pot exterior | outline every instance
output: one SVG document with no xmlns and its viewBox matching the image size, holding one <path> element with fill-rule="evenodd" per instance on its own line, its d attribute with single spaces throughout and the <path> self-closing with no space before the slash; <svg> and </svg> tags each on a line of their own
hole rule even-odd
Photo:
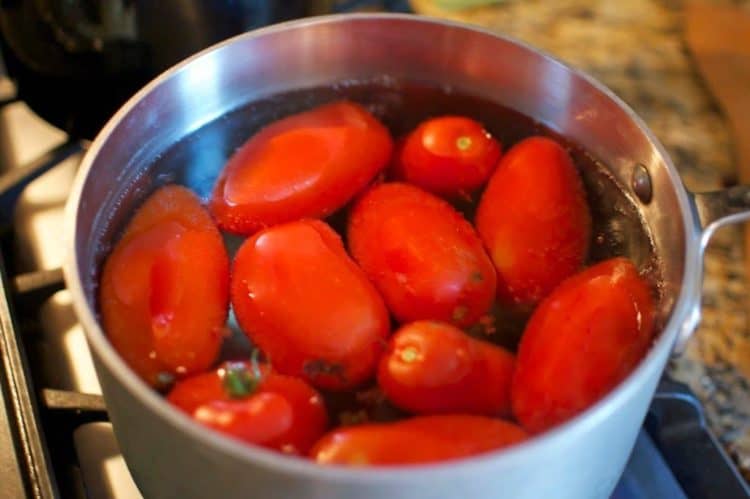
<svg viewBox="0 0 750 499">
<path fill-rule="evenodd" d="M 583 499 L 608 497 L 621 475 L 676 336 L 696 298 L 697 270 L 684 263 L 695 258 L 695 220 L 679 177 L 658 143 L 635 115 L 611 93 L 583 75 L 522 44 L 471 28 L 409 16 L 366 15 L 333 17 L 287 24 L 238 37 L 194 58 L 151 83 L 117 114 L 93 143 L 83 163 L 67 210 L 71 258 L 65 267 L 66 280 L 92 350 L 111 419 L 125 459 L 145 498 L 239 497 L 280 498 L 438 499 L 462 497 Z M 634 167 L 644 165 L 653 181 L 653 200 L 638 207 L 648 226 L 657 255 L 670 255 L 657 263 L 662 278 L 657 321 L 663 328 L 654 346 L 639 367 L 609 395 L 574 420 L 531 441 L 504 451 L 445 465 L 371 471 L 321 467 L 237 444 L 188 420 L 138 379 L 111 347 L 96 318 L 96 271 L 105 250 L 137 199 L 132 186 L 148 190 L 154 173 L 147 170 L 151 160 L 180 138 L 237 106 L 277 92 L 344 81 L 384 77 L 386 83 L 404 79 L 434 82 L 504 104 L 533 117 L 576 142 L 606 163 L 618 183 L 628 187 Z"/>
<path fill-rule="evenodd" d="M 519 459 L 487 461 L 453 471 L 449 468 L 428 477 L 362 483 L 356 479 L 344 479 L 323 474 L 317 477 L 303 476 L 281 469 L 243 461 L 196 440 L 152 411 L 113 377 L 111 371 L 96 357 L 95 362 L 117 438 L 129 468 L 144 497 L 158 499 L 219 497 L 226 499 L 254 497 L 268 499 L 395 499 L 454 499 L 459 497 L 509 499 L 599 499 L 609 497 L 623 471 L 667 358 L 666 352 L 654 363 L 642 385 L 608 408 L 609 415 L 597 425 L 592 425 L 576 435 L 566 435 L 553 445 L 538 448 Z"/>
</svg>

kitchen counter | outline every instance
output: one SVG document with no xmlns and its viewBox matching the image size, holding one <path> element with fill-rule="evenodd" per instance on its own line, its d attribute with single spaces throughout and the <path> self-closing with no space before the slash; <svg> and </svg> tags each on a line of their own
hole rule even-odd
<svg viewBox="0 0 750 499">
<path fill-rule="evenodd" d="M 474 23 L 515 37 L 545 50 L 572 65 L 586 71 L 607 85 L 629 104 L 648 124 L 670 153 L 688 188 L 696 191 L 713 190 L 733 180 L 734 170 L 729 129 L 704 85 L 684 44 L 682 35 L 684 2 L 680 0 L 510 0 L 491 6 L 459 11 L 438 9 L 431 0 L 411 0 L 412 7 L 419 13 Z M 684 355 L 671 361 L 669 370 L 673 378 L 687 383 L 704 404 L 710 426 L 741 467 L 746 477 L 750 478 L 750 330 L 747 313 L 750 296 L 744 273 L 742 228 L 731 226 L 717 231 L 706 254 L 701 325 L 691 339 Z M 750 0 L 733 2 L 750 8 Z"/>
</svg>

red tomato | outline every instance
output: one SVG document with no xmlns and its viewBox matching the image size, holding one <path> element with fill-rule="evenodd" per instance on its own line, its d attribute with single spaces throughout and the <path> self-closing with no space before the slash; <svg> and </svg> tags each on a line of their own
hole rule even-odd
<svg viewBox="0 0 750 499">
<path fill-rule="evenodd" d="M 271 373 L 266 366 L 254 368 L 249 362 L 227 362 L 215 371 L 194 376 L 178 382 L 167 397 L 170 402 L 204 425 L 246 442 L 260 445 L 290 454 L 305 455 L 313 444 L 324 433 L 327 423 L 326 411 L 321 397 L 314 389 L 300 379 Z"/>
<path fill-rule="evenodd" d="M 372 376 L 389 330 L 389 317 L 383 301 L 360 269 L 348 256 L 338 235 L 325 223 L 315 220 L 304 220 L 269 228 L 248 239 L 240 248 L 235 257 L 231 287 L 232 303 L 239 323 L 252 341 L 266 353 L 277 370 L 285 374 L 305 377 L 315 386 L 331 389 L 349 388 L 359 384 Z"/>
<path fill-rule="evenodd" d="M 530 432 L 540 432 L 571 418 L 597 401 L 630 373 L 647 351 L 652 341 L 654 307 L 649 287 L 639 275 L 633 264 L 625 258 L 614 258 L 598 264 L 566 280 L 538 306 L 525 330 L 520 343 L 512 386 L 512 407 L 516 418 Z"/>
<path fill-rule="evenodd" d="M 448 412 L 482 414 L 490 416 L 505 415 L 510 413 L 510 386 L 514 365 L 514 356 L 502 348 L 470 337 L 460 330 L 448 324 L 430 321 L 420 321 L 403 326 L 391 339 L 385 355 L 381 358 L 378 374 L 378 383 L 389 400 L 396 406 L 402 409 L 423 414 Z"/>
<path fill-rule="evenodd" d="M 509 422 L 481 416 L 459 415 L 437 415 L 417 417 L 393 423 L 366 424 L 334 430 L 318 441 L 310 452 L 310 456 L 319 463 L 362 466 L 371 465 L 393 465 L 426 463 L 454 459 L 479 454 L 509 446 L 525 440 L 528 436 L 520 427 Z"/>
<path fill-rule="evenodd" d="M 445 116 L 427 120 L 421 124 L 406 137 L 395 158 L 395 173 L 397 178 L 405 180 L 435 194 L 453 197 L 468 193 L 482 186 L 487 180 L 496 166 L 501 154 L 501 145 L 478 122 L 464 117 L 454 116 Z"/>
<path fill-rule="evenodd" d="M 495 295 L 496 273 L 472 226 L 446 202 L 416 187 L 401 183 L 387 183 L 372 188 L 357 201 L 351 212 L 348 227 L 348 242 L 352 255 L 382 294 L 391 311 L 399 321 L 405 322 L 424 319 L 441 320 L 463 326 L 474 324 L 489 308 Z"/>
<path fill-rule="evenodd" d="M 215 187 L 210 207 L 221 228 L 241 234 L 251 234 L 262 228 L 306 217 L 324 217 L 344 205 L 373 178 L 388 163 L 393 146 L 388 130 L 363 108 L 357 104 L 345 101 L 339 101 L 279 120 L 264 128 L 241 146 L 228 161 Z"/>
<path fill-rule="evenodd" d="M 216 358 L 223 339 L 228 306 L 229 261 L 220 234 L 196 196 L 184 187 L 171 185 L 161 188 L 148 198 L 129 223 L 122 237 L 104 264 L 99 291 L 100 304 L 104 328 L 115 348 L 138 375 L 152 385 L 160 385 L 178 376 L 199 372 L 209 368 Z"/>
<path fill-rule="evenodd" d="M 509 150 L 500 162 L 480 200 L 476 217 L 476 227 L 498 271 L 497 291 L 500 303 L 524 307 L 532 306 L 549 293 L 563 280 L 579 270 L 587 255 L 591 229 L 591 220 L 582 183 L 574 164 L 564 148 L 551 139 L 540 137 L 532 137 L 522 141 Z"/>
</svg>

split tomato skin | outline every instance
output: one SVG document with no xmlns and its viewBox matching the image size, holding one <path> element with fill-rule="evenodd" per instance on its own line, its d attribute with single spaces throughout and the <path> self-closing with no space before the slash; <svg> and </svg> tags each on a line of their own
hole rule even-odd
<svg viewBox="0 0 750 499">
<path fill-rule="evenodd" d="M 392 423 L 366 424 L 338 429 L 330 432 L 315 444 L 310 453 L 311 458 L 321 464 L 356 466 L 387 466 L 431 463 L 467 457 L 507 447 L 524 441 L 527 437 L 526 432 L 515 424 L 502 420 L 480 416 L 464 415 L 435 415 L 417 417 Z"/>
<path fill-rule="evenodd" d="M 104 264 L 99 289 L 99 302 L 104 328 L 114 347 L 128 364 L 140 377 L 153 386 L 160 387 L 174 379 L 208 369 L 216 359 L 224 336 L 229 298 L 229 261 L 220 235 L 210 216 L 193 193 L 184 187 L 169 184 L 154 192 L 137 211 Z"/>
<path fill-rule="evenodd" d="M 501 144 L 489 134 L 479 122 L 462 116 L 443 116 L 424 121 L 406 137 L 398 149 L 395 158 L 394 167 L 395 177 L 418 186 L 423 189 L 440 196 L 455 197 L 469 194 L 482 186 L 487 180 L 497 165 L 501 155 Z"/>
<path fill-rule="evenodd" d="M 325 223 L 317 220 L 303 220 L 266 229 L 249 238 L 238 250 L 233 264 L 231 288 L 232 303 L 239 323 L 251 341 L 262 349 L 277 370 L 284 374 L 303 377 L 316 387 L 334 390 L 352 388 L 372 377 L 390 329 L 388 312 L 380 296 L 361 270 L 347 255 L 340 237 Z"/>
<path fill-rule="evenodd" d="M 254 368 L 249 362 L 227 362 L 214 371 L 196 375 L 178 382 L 167 396 L 169 402 L 202 424 L 247 443 L 259 445 L 293 455 L 306 455 L 310 448 L 325 431 L 327 424 L 327 414 L 322 398 L 315 390 L 301 379 L 281 375 L 271 371 L 267 366 Z"/>
<path fill-rule="evenodd" d="M 418 321 L 404 326 L 394 333 L 380 362 L 378 374 L 378 383 L 388 399 L 399 408 L 418 414 L 461 413 L 494 416 L 510 415 L 510 387 L 514 366 L 514 355 L 502 348 L 470 337 L 459 329 L 449 324 L 431 321 Z"/>
<path fill-rule="evenodd" d="M 567 151 L 554 140 L 543 137 L 530 137 L 513 146 L 502 158 L 480 199 L 475 220 L 478 233 L 483 241 L 498 272 L 497 294 L 500 304 L 525 309 L 531 308 L 554 289 L 558 284 L 581 268 L 587 255 L 591 236 L 591 218 L 581 179 Z"/>
<path fill-rule="evenodd" d="M 447 202 L 415 186 L 395 182 L 377 185 L 361 196 L 352 208 L 347 229 L 348 244 L 351 254 L 380 292 L 393 315 L 402 323 L 425 319 L 449 322 L 461 327 L 475 323 L 487 312 L 495 296 L 496 272 L 471 224 Z"/>
<path fill-rule="evenodd" d="M 653 339 L 654 305 L 650 288 L 629 260 L 618 257 L 597 264 L 566 280 L 538 306 L 526 327 L 520 342 L 511 391 L 512 408 L 516 419 L 531 433 L 538 433 L 563 422 L 581 412 L 605 395 L 630 373 L 646 353 Z"/>
<path fill-rule="evenodd" d="M 340 208 L 367 185 L 389 162 L 393 147 L 393 141 L 388 131 L 379 121 L 360 105 L 349 101 L 336 101 L 277 121 L 265 127 L 245 142 L 230 158 L 222 171 L 213 191 L 210 208 L 220 227 L 231 232 L 248 235 L 266 227 L 303 218 L 322 218 Z"/>
</svg>

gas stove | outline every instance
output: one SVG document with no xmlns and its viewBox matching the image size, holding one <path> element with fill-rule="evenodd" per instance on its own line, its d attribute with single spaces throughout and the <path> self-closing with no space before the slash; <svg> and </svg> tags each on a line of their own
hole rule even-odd
<svg viewBox="0 0 750 499">
<path fill-rule="evenodd" d="M 142 497 L 129 473 L 113 433 L 85 337 L 72 309 L 70 294 L 64 289 L 60 267 L 64 258 L 62 224 L 65 201 L 87 143 L 73 139 L 36 116 L 24 103 L 13 98 L 13 84 L 6 78 L 0 80 L 0 236 L 2 244 L 0 308 L 0 488 L 2 497 L 57 497 L 131 499 Z M 683 385 L 663 379 L 619 484 L 612 497 L 620 499 L 641 498 L 750 498 L 750 489 L 707 427 L 699 400 Z"/>
</svg>

